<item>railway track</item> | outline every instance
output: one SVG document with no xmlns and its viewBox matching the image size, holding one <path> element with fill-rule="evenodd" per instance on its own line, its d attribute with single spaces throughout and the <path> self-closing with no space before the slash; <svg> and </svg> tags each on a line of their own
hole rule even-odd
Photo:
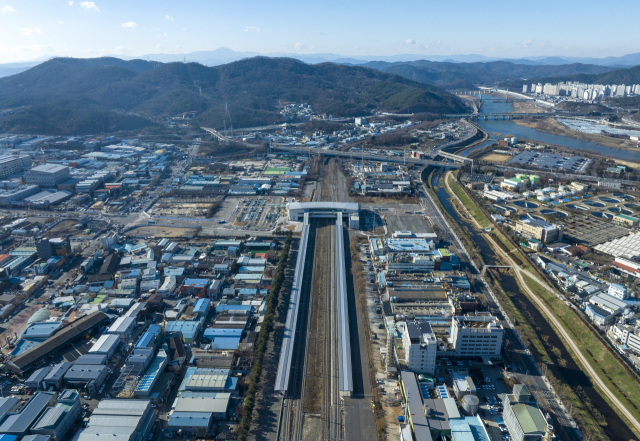
<svg viewBox="0 0 640 441">
<path fill-rule="evenodd" d="M 304 293 L 301 297 L 301 316 L 298 321 L 298 336 L 294 356 L 295 363 L 292 367 L 292 382 L 288 393 L 283 399 L 283 403 L 278 440 L 285 441 L 311 440 L 326 441 L 342 440 L 343 428 L 339 378 L 337 276 L 336 241 L 337 230 L 335 220 L 321 219 L 312 219 L 309 246 L 313 246 L 313 258 L 307 260 L 307 268 L 304 273 L 309 275 Z M 335 165 L 332 161 L 322 167 L 319 187 L 314 194 L 313 201 L 336 201 L 336 176 Z M 304 434 L 305 416 L 305 403 L 309 406 L 315 399 L 320 401 L 319 411 L 322 431 Z M 315 366 L 320 360 L 310 360 L 309 353 L 312 345 L 321 346 L 314 351 L 315 357 L 321 357 L 320 366 Z M 306 391 L 313 390 L 314 382 L 319 382 L 319 396 L 309 396 Z M 315 315 L 322 317 L 314 323 L 312 319 Z M 319 310 L 314 311 L 314 303 L 319 306 Z"/>
</svg>

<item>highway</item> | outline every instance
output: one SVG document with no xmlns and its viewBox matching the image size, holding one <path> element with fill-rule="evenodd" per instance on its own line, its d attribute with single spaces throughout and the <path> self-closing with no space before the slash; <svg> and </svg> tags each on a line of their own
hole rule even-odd
<svg viewBox="0 0 640 441">
<path fill-rule="evenodd" d="M 377 161 L 401 163 L 411 164 L 423 166 L 428 166 L 430 165 L 453 168 L 459 168 L 461 164 L 441 161 L 436 161 L 428 159 L 419 159 L 408 157 L 403 157 L 383 155 L 372 155 L 365 152 L 363 157 L 368 161 Z M 363 156 L 363 152 L 357 152 L 315 149 L 310 152 L 313 154 L 319 154 L 332 157 L 339 157 L 352 159 L 355 162 L 361 161 Z M 272 144 L 271 149 L 285 152 L 294 153 L 301 155 L 309 155 L 310 149 L 302 147 L 285 146 L 277 144 Z"/>
</svg>

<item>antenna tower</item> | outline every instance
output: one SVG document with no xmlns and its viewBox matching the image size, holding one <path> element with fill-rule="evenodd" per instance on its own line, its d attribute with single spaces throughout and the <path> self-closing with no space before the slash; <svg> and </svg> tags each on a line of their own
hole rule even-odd
<svg viewBox="0 0 640 441">
<path fill-rule="evenodd" d="M 230 113 L 228 109 L 228 104 L 229 103 L 225 102 L 225 107 L 224 124 L 225 136 L 227 144 L 228 144 L 229 138 L 233 136 L 233 128 L 231 120 Z M 227 130 L 227 119 L 229 123 L 229 130 Z"/>
</svg>

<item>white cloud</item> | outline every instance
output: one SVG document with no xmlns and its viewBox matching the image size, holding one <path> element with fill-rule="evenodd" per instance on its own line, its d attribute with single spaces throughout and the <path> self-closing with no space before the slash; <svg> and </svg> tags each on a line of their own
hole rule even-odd
<svg viewBox="0 0 640 441">
<path fill-rule="evenodd" d="M 75 1 L 70 1 L 68 2 L 70 6 L 73 6 L 74 2 Z"/>
<path fill-rule="evenodd" d="M 181 28 L 182 31 L 186 31 L 189 29 L 185 28 Z"/>
<path fill-rule="evenodd" d="M 131 52 L 132 49 L 130 47 L 124 46 L 119 46 L 115 47 L 115 50 L 119 52 Z"/>
<path fill-rule="evenodd" d="M 21 31 L 22 35 L 30 36 L 35 34 L 40 35 L 44 33 L 37 27 L 32 28 L 34 29 L 28 28 L 22 28 Z"/>
<path fill-rule="evenodd" d="M 166 16 L 165 14 L 165 18 L 171 21 L 172 23 L 174 20 L 174 18 L 172 17 L 167 14 Z"/>
<path fill-rule="evenodd" d="M 131 28 L 137 28 L 139 25 L 137 23 L 133 22 L 122 23 L 122 27 Z"/>
<path fill-rule="evenodd" d="M 296 42 L 298 43 L 295 43 L 294 47 L 299 50 L 302 49 L 306 49 L 307 47 L 308 46 L 300 42 Z"/>
<path fill-rule="evenodd" d="M 3 13 L 14 13 L 16 12 L 15 9 L 10 6 L 6 5 L 8 6 L 0 7 L 0 11 Z"/>
<path fill-rule="evenodd" d="M 409 46 L 412 46 L 416 48 L 426 49 L 430 46 L 426 44 L 422 44 L 413 39 L 406 39 L 404 43 Z"/>
<path fill-rule="evenodd" d="M 532 44 L 532 40 L 524 40 L 521 44 L 521 46 L 530 46 Z"/>
<path fill-rule="evenodd" d="M 244 32 L 259 32 L 260 30 L 260 28 L 253 26 L 247 26 L 246 28 L 245 26 Z"/>
<path fill-rule="evenodd" d="M 66 24 L 62 21 L 58 21 L 58 24 L 60 25 L 64 25 Z"/>
<path fill-rule="evenodd" d="M 82 1 L 84 2 L 80 2 L 81 7 L 87 10 L 95 10 L 96 12 L 100 12 L 100 10 L 96 4 L 94 2 L 90 1 Z"/>
</svg>

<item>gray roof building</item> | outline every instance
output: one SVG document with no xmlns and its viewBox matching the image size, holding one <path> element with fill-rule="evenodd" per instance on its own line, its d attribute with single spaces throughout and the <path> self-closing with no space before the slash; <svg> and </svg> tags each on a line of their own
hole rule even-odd
<svg viewBox="0 0 640 441">
<path fill-rule="evenodd" d="M 34 388 L 41 389 L 41 384 L 45 379 L 51 370 L 51 367 L 47 366 L 37 370 L 31 374 L 31 375 L 25 382 L 25 386 L 30 388 Z"/>
<path fill-rule="evenodd" d="M 75 321 L 62 329 L 39 345 L 25 352 L 7 363 L 7 367 L 12 371 L 21 374 L 30 369 L 36 363 L 48 354 L 80 337 L 104 323 L 110 317 L 102 312 L 96 312 L 87 316 Z"/>
<path fill-rule="evenodd" d="M 62 386 L 63 380 L 66 373 L 73 365 L 73 363 L 65 361 L 55 365 L 51 369 L 47 375 L 44 380 L 48 387 L 52 386 L 58 389 Z"/>
<path fill-rule="evenodd" d="M 94 379 L 98 387 L 100 386 L 108 374 L 108 368 L 104 365 L 74 365 L 64 374 L 64 379 L 66 382 L 78 384 L 87 383 Z"/>
<path fill-rule="evenodd" d="M 75 360 L 74 364 L 83 365 L 106 365 L 108 359 L 106 355 L 100 354 L 86 354 L 81 356 Z"/>
<path fill-rule="evenodd" d="M 110 358 L 114 353 L 117 348 L 121 342 L 121 338 L 119 334 L 103 334 L 91 348 L 89 351 L 89 354 L 94 355 L 105 355 Z"/>
<path fill-rule="evenodd" d="M 128 358 L 127 356 L 126 365 L 137 365 L 142 366 L 144 370 L 146 370 L 154 357 L 154 352 L 152 348 L 148 347 L 141 347 L 137 348 L 134 348 Z"/>
<path fill-rule="evenodd" d="M 0 398 L 0 422 L 3 420 L 7 413 L 15 412 L 20 406 L 20 400 L 17 398 L 7 397 L 5 398 Z"/>
<path fill-rule="evenodd" d="M 30 428 L 50 405 L 55 403 L 56 399 L 56 395 L 48 392 L 40 392 L 35 395 L 23 409 L 17 414 L 9 415 L 0 426 L 0 433 L 21 436 L 27 435 Z"/>
<path fill-rule="evenodd" d="M 155 420 L 155 414 L 148 400 L 106 399 L 100 401 L 93 413 L 86 428 L 82 432 L 77 441 L 103 441 L 107 438 L 112 441 L 130 441 L 145 440 L 148 436 Z"/>
</svg>

